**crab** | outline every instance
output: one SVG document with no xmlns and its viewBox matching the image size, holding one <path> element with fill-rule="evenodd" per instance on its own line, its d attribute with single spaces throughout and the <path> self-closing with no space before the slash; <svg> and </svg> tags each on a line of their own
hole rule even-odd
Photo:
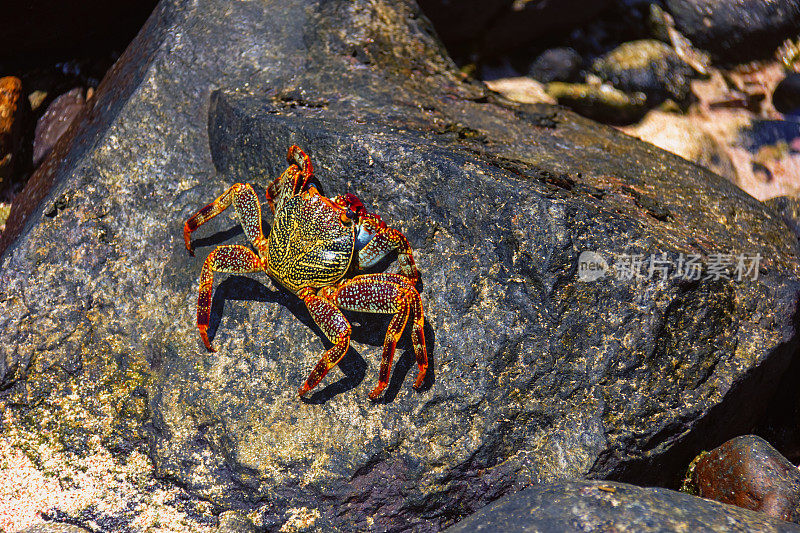
<svg viewBox="0 0 800 533">
<path fill-rule="evenodd" d="M 208 337 L 214 272 L 242 274 L 263 271 L 303 301 L 316 324 L 333 344 L 322 356 L 299 390 L 300 397 L 316 387 L 348 350 L 352 327 L 341 310 L 375 313 L 393 314 L 386 333 L 377 385 L 369 394 L 370 399 L 378 399 L 388 385 L 395 348 L 407 322 L 411 317 L 411 339 L 418 367 L 414 388 L 419 389 L 423 384 L 428 364 L 424 333 L 424 315 L 420 295 L 416 288 L 419 275 L 408 240 L 401 232 L 385 224 L 378 215 L 367 212 L 362 202 L 352 193 L 330 198 L 323 196 L 311 181 L 313 169 L 310 159 L 298 146 L 289 147 L 287 158 L 290 166 L 266 188 L 266 199 L 274 217 L 270 232 L 266 237 L 262 231 L 261 204 L 252 185 L 237 183 L 186 221 L 184 227 L 185 244 L 190 255 L 194 255 L 191 233 L 232 205 L 251 247 L 240 245 L 222 245 L 215 248 L 205 260 L 200 274 L 197 310 L 197 326 L 204 345 L 211 352 L 215 351 Z M 357 273 L 374 265 L 396 250 L 400 273 Z"/>
</svg>

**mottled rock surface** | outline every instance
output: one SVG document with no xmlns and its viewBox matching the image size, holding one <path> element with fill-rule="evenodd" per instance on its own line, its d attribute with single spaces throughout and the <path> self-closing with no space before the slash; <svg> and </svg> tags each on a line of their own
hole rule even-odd
<svg viewBox="0 0 800 533">
<path fill-rule="evenodd" d="M 639 40 L 625 43 L 594 61 L 592 69 L 600 78 L 611 83 L 614 87 L 628 93 L 642 93 L 646 96 L 648 106 L 654 106 L 670 99 L 679 102 L 685 101 L 691 94 L 690 80 L 693 73 L 692 68 L 682 60 L 672 48 L 662 42 L 653 40 Z"/>
<path fill-rule="evenodd" d="M 304 525 L 327 530 L 439 530 L 506 493 L 540 481 L 580 477 L 610 477 L 665 483 L 675 478 L 706 441 L 740 434 L 757 421 L 796 344 L 795 312 L 800 289 L 797 241 L 776 214 L 723 179 L 660 150 L 556 107 L 514 104 L 491 94 L 484 86 L 464 83 L 415 5 L 402 2 L 240 2 L 165 0 L 87 104 L 86 118 L 57 143 L 13 207 L 0 258 L 0 386 L 5 415 L 0 442 L 22 453 L 71 493 L 69 504 L 54 502 L 48 515 L 80 525 L 95 521 L 112 530 L 146 530 L 155 515 L 172 517 L 166 529 L 202 531 L 216 526 L 221 512 L 235 509 L 266 531 Z M 301 304 L 262 275 L 218 277 L 210 326 L 217 354 L 204 351 L 195 325 L 197 281 L 205 255 L 220 243 L 245 242 L 234 218 L 220 215 L 194 236 L 196 258 L 187 255 L 181 234 L 185 218 L 239 180 L 263 187 L 283 169 L 287 146 L 297 143 L 311 155 L 321 187 L 329 195 L 352 192 L 410 238 L 420 270 L 432 369 L 422 392 L 411 389 L 413 354 L 403 338 L 385 401 L 373 404 L 365 397 L 375 383 L 387 317 L 355 314 L 352 349 L 305 402 L 295 392 L 327 344 Z M 666 254 L 673 260 L 694 253 L 708 266 L 715 254 L 762 254 L 757 279 L 655 277 L 609 277 L 590 283 L 578 281 L 578 257 L 588 249 L 606 256 Z"/>
<path fill-rule="evenodd" d="M 661 488 L 644 488 L 626 484 L 602 481 L 586 482 L 568 481 L 538 485 L 508 496 L 484 508 L 446 531 L 450 533 L 485 533 L 501 531 L 507 533 L 555 533 L 625 531 L 644 533 L 649 532 L 718 531 L 723 532 L 800 532 L 800 527 L 759 513 L 713 502 L 683 493 Z"/>
<path fill-rule="evenodd" d="M 782 218 L 793 232 L 800 238 L 800 197 L 794 196 L 781 196 L 767 200 L 765 203 L 774 209 Z"/>
<path fill-rule="evenodd" d="M 778 519 L 796 522 L 800 521 L 800 473 L 793 464 L 762 438 L 754 435 L 744 435 L 730 440 L 700 457 L 693 471 L 692 480 L 699 496 L 748 509 L 762 512 Z"/>
<path fill-rule="evenodd" d="M 18 533 L 89 533 L 91 530 L 67 524 L 59 523 L 50 523 L 42 522 L 44 523 L 35 524 L 17 532 Z"/>
</svg>

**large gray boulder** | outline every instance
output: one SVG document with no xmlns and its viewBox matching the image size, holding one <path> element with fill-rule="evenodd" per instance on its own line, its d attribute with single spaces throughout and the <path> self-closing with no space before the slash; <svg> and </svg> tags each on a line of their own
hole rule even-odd
<svg viewBox="0 0 800 533">
<path fill-rule="evenodd" d="M 752 531 L 800 533 L 800 526 L 749 510 L 716 502 L 663 488 L 646 488 L 604 481 L 562 481 L 541 484 L 501 499 L 448 529 L 446 533 L 577 533 L 618 531 L 655 532 L 714 531 L 747 533 Z"/>
<path fill-rule="evenodd" d="M 154 507 L 183 517 L 174 529 L 207 527 L 221 511 L 237 510 L 268 531 L 287 526 L 350 530 L 438 530 L 508 492 L 536 482 L 583 477 L 670 483 L 704 444 L 745 432 L 760 418 L 796 342 L 795 312 L 800 288 L 797 241 L 779 217 L 727 181 L 677 157 L 556 107 L 515 105 L 462 80 L 416 7 L 407 2 L 205 2 L 163 1 L 99 89 L 81 124 L 73 126 L 36 173 L 11 215 L 0 265 L 0 387 L 6 410 L 5 438 L 86 499 L 58 507 L 49 515 L 79 524 L 104 519 L 135 531 L 145 527 Z M 299 301 L 262 275 L 217 277 L 210 332 L 218 353 L 205 352 L 195 325 L 198 278 L 204 257 L 220 242 L 245 242 L 233 217 L 219 216 L 194 235 L 196 258 L 187 255 L 181 234 L 185 219 L 236 181 L 248 181 L 262 188 L 285 168 L 287 146 L 297 143 L 312 156 L 321 186 L 328 195 L 352 192 L 410 238 L 420 270 L 432 370 L 421 392 L 411 389 L 413 355 L 407 336 L 401 343 L 386 399 L 370 403 L 387 317 L 352 314 L 353 348 L 305 402 L 295 394 L 327 344 Z M 708 266 L 717 254 L 762 254 L 758 279 L 698 279 L 610 276 L 591 282 L 579 281 L 578 260 L 582 251 L 594 251 L 610 261 L 618 254 L 666 254 L 671 260 L 697 253 Z M 84 459 L 103 457 L 115 475 L 87 474 Z M 84 493 L 89 477 L 109 491 Z"/>
</svg>

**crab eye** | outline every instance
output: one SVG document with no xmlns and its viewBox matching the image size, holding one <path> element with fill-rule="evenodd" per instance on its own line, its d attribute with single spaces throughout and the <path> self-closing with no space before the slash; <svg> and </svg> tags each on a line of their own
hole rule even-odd
<svg viewBox="0 0 800 533">
<path fill-rule="evenodd" d="M 346 214 L 347 218 L 354 220 L 354 221 L 358 219 L 358 214 L 348 207 Z"/>
</svg>

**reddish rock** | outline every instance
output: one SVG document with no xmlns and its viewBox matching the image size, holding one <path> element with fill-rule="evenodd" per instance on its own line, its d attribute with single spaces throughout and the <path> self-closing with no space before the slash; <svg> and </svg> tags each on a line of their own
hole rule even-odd
<svg viewBox="0 0 800 533">
<path fill-rule="evenodd" d="M 21 123 L 25 100 L 22 94 L 22 85 L 19 78 L 11 76 L 0 78 L 0 183 L 10 177 L 16 163 L 14 158 L 18 151 L 21 141 Z"/>
<path fill-rule="evenodd" d="M 699 496 L 761 512 L 777 518 L 800 523 L 800 473 L 793 464 L 762 438 L 752 435 L 745 435 L 730 440 L 700 458 L 695 468 L 692 479 L 699 492 Z"/>
<path fill-rule="evenodd" d="M 49 106 L 36 125 L 33 148 L 33 163 L 36 167 L 50 151 L 58 140 L 66 131 L 85 106 L 85 100 L 82 88 L 75 88 L 55 99 Z"/>
</svg>

